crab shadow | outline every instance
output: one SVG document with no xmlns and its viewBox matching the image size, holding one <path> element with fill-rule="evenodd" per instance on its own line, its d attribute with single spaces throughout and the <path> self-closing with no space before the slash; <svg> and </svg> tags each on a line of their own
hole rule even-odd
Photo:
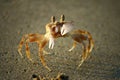
<svg viewBox="0 0 120 80">
<path fill-rule="evenodd" d="M 60 77 L 53 79 L 56 80 L 69 80 L 69 76 L 67 76 L 63 74 L 61 75 L 60 76 Z M 41 80 L 38 75 L 34 74 L 32 76 L 32 80 Z M 50 78 L 49 80 L 51 80 Z M 42 78 L 42 80 L 43 80 L 43 79 Z M 45 79 L 44 78 L 44 80 L 45 80 Z M 47 78 L 47 80 L 48 80 L 48 79 Z"/>
</svg>

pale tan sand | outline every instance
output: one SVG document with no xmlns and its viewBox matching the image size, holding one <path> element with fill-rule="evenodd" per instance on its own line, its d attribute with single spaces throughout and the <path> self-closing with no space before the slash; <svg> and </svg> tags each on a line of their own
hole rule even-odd
<svg viewBox="0 0 120 80">
<path fill-rule="evenodd" d="M 0 80 L 32 80 L 31 78 L 33 74 L 40 75 L 44 75 L 42 76 L 48 75 L 52 77 L 56 76 L 59 72 L 65 73 L 69 78 L 71 80 L 119 80 L 120 78 L 120 1 L 114 0 L 68 0 L 70 1 L 60 0 L 49 1 L 41 0 L 1 0 L 0 3 Z M 26 57 L 25 53 L 25 49 L 23 48 L 22 52 L 25 58 L 21 59 L 20 56 L 17 51 L 17 47 L 21 38 L 24 34 L 33 33 L 45 33 L 45 24 L 49 22 L 50 21 L 50 17 L 53 15 L 57 16 L 57 20 L 62 13 L 66 16 L 66 20 L 74 21 L 74 23 L 77 27 L 77 28 L 89 31 L 92 35 L 94 40 L 95 40 L 95 49 L 92 51 L 91 56 L 86 62 L 84 62 L 80 69 L 76 70 L 78 63 L 79 65 L 81 50 L 82 52 L 80 44 L 74 51 L 70 52 L 66 51 L 72 46 L 72 40 L 69 38 L 65 38 L 58 39 L 56 40 L 54 50 L 48 50 L 53 54 L 49 55 L 45 55 L 45 58 L 48 65 L 53 71 L 52 72 L 48 72 L 41 64 L 39 60 L 38 53 L 38 48 L 36 44 L 30 44 L 30 47 L 33 59 L 38 62 L 39 62 L 39 66 L 33 65 Z M 46 47 L 47 51 L 48 49 L 48 44 Z"/>
</svg>

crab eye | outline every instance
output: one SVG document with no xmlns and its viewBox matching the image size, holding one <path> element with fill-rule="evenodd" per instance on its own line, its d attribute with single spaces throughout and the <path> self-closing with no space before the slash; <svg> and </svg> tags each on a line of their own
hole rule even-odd
<svg viewBox="0 0 120 80">
<path fill-rule="evenodd" d="M 52 32 L 53 31 L 57 33 L 58 31 L 58 27 L 56 26 L 52 28 Z"/>
</svg>

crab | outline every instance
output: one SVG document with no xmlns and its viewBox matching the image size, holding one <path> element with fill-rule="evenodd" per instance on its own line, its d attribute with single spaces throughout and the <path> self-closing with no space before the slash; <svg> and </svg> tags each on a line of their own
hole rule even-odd
<svg viewBox="0 0 120 80">
<path fill-rule="evenodd" d="M 51 22 L 47 24 L 46 23 L 45 30 L 46 28 L 46 33 L 44 34 L 37 34 L 39 33 L 31 34 L 27 34 L 23 36 L 20 42 L 18 47 L 18 51 L 21 57 L 23 57 L 21 51 L 22 47 L 25 41 L 26 52 L 27 58 L 33 63 L 35 63 L 32 59 L 30 55 L 30 50 L 28 44 L 28 43 L 32 42 L 36 42 L 38 44 L 39 50 L 38 48 L 39 52 L 38 54 L 40 59 L 40 60 L 43 66 L 50 71 L 52 70 L 47 66 L 47 65 L 44 58 L 43 54 L 49 54 L 48 52 L 44 50 L 45 45 L 49 42 L 49 48 L 52 49 L 53 49 L 55 44 L 55 40 L 56 38 L 65 37 L 63 38 L 67 37 L 71 37 L 73 41 L 73 46 L 67 51 L 71 51 L 76 47 L 77 43 L 83 44 L 82 45 L 83 50 L 82 57 L 82 58 L 78 66 L 78 69 L 82 64 L 86 59 L 87 59 L 91 52 L 94 46 L 94 42 L 91 35 L 88 31 L 80 30 L 81 29 L 75 30 L 73 30 L 74 28 L 73 22 L 71 21 L 65 21 L 65 16 L 63 15 L 61 15 L 60 21 L 56 21 L 55 16 L 52 16 L 51 18 Z M 83 41 L 85 41 L 88 40 L 88 45 L 85 45 L 87 44 Z"/>
</svg>

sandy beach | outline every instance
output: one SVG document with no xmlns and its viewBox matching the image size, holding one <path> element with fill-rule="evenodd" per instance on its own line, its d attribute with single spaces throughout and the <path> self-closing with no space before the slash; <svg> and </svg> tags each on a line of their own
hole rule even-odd
<svg viewBox="0 0 120 80">
<path fill-rule="evenodd" d="M 0 0 L 0 80 L 32 80 L 32 75 L 35 74 L 39 76 L 46 76 L 53 77 L 57 76 L 58 73 L 63 73 L 70 78 L 68 79 L 70 80 L 120 80 L 120 25 L 120 1 L 118 0 L 71 0 L 67 1 L 63 0 L 45 0 Z M 82 51 L 81 45 L 79 45 L 73 50 L 75 51 L 69 52 L 68 50 L 72 45 L 72 39 L 68 37 L 69 38 L 60 38 L 55 41 L 55 46 L 53 50 L 48 49 L 48 44 L 47 44 L 45 49 L 52 54 L 48 55 L 44 55 L 47 64 L 52 70 L 52 72 L 50 72 L 42 66 L 42 65 L 39 59 L 38 52 L 38 45 L 35 43 L 29 43 L 32 58 L 33 60 L 38 62 L 39 64 L 40 65 L 35 65 L 30 62 L 27 58 L 25 52 L 25 47 L 22 48 L 22 53 L 24 57 L 22 59 L 20 56 L 17 51 L 17 48 L 19 43 L 21 39 L 24 34 L 35 33 L 45 34 L 45 25 L 50 22 L 50 17 L 52 16 L 56 16 L 56 19 L 59 20 L 61 14 L 65 15 L 67 21 L 74 21 L 74 25 L 75 25 L 77 29 L 85 30 L 90 32 L 91 33 L 95 43 L 95 46 L 91 54 L 89 59 L 87 59 L 79 69 L 76 69 L 80 61 L 80 55 Z"/>
</svg>

